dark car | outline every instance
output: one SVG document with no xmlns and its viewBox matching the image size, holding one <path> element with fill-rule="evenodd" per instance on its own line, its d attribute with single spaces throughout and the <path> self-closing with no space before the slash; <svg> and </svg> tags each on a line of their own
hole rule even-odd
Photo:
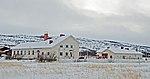
<svg viewBox="0 0 150 79">
<path fill-rule="evenodd" d="M 87 62 L 87 57 L 85 56 L 80 56 L 77 60 L 77 62 Z"/>
</svg>

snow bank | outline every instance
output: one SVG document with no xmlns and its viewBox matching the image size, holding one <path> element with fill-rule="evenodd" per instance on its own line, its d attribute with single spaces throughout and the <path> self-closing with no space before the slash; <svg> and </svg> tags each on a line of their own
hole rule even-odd
<svg viewBox="0 0 150 79">
<path fill-rule="evenodd" d="M 144 63 L 140 64 L 134 63 L 93 63 L 89 62 L 77 63 L 60 63 L 56 62 L 52 63 L 34 63 L 28 62 L 24 63 L 18 62 L 0 62 L 0 79 L 149 79 L 150 72 L 149 67 L 150 69 L 150 63 Z"/>
</svg>

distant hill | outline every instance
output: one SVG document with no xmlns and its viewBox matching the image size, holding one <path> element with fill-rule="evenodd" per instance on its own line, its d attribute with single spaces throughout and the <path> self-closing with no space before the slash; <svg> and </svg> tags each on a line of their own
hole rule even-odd
<svg viewBox="0 0 150 79">
<path fill-rule="evenodd" d="M 18 44 L 27 42 L 31 42 L 42 41 L 42 38 L 44 37 L 40 36 L 36 36 L 22 35 L 16 35 L 4 34 L 0 34 L 0 45 L 1 47 L 6 46 L 11 46 L 9 47 L 14 46 L 16 46 Z"/>
<path fill-rule="evenodd" d="M 97 40 L 86 38 L 80 38 L 76 37 L 76 38 L 80 43 L 80 48 L 84 48 L 92 50 L 98 50 L 102 48 L 111 47 L 128 47 L 134 49 L 136 49 L 141 52 L 150 52 L 150 48 L 149 46 L 145 46 L 133 44 L 120 42 L 116 41 L 106 40 Z M 37 36 L 24 35 L 20 34 L 22 35 L 5 34 L 0 34 L 0 47 L 8 46 L 11 47 L 15 46 L 21 43 L 30 42 L 32 42 L 43 41 L 43 37 L 42 35 L 40 36 L 41 35 Z M 55 38 L 59 36 L 54 36 L 50 38 Z"/>
<path fill-rule="evenodd" d="M 150 47 L 148 46 L 139 45 L 135 44 L 125 43 L 116 41 L 106 40 L 97 40 L 85 38 L 76 38 L 81 44 L 80 43 L 80 47 L 86 49 L 84 48 L 94 50 L 100 50 L 102 48 L 113 47 L 118 48 L 125 47 L 136 50 L 143 53 L 150 53 Z"/>
</svg>

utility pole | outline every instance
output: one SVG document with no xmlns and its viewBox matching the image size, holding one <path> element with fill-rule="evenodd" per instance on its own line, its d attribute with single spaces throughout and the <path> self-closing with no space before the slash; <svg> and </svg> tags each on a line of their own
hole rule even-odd
<svg viewBox="0 0 150 79">
<path fill-rule="evenodd" d="M 88 58 L 88 48 L 87 50 L 87 60 Z"/>
</svg>

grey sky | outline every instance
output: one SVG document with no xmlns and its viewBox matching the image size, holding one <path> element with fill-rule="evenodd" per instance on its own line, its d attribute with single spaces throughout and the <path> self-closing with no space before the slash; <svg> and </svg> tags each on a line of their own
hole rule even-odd
<svg viewBox="0 0 150 79">
<path fill-rule="evenodd" d="M 0 33 L 7 34 L 27 34 L 34 35 L 43 34 L 47 30 L 49 34 L 54 35 L 61 33 L 71 34 L 77 36 L 87 37 L 97 39 L 105 39 L 116 40 L 125 42 L 141 44 L 146 45 L 150 45 L 150 34 L 149 36 L 150 29 L 149 24 L 150 26 L 150 0 L 0 0 Z"/>
</svg>

